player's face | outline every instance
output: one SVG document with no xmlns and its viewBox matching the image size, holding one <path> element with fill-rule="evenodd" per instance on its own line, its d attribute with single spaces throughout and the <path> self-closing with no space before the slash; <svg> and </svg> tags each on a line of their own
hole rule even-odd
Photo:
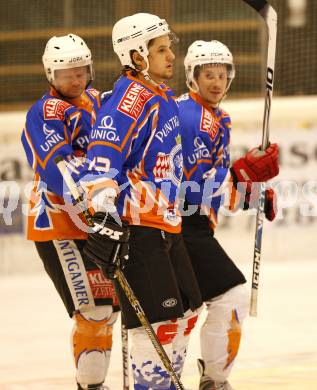
<svg viewBox="0 0 317 390">
<path fill-rule="evenodd" d="M 149 68 L 148 72 L 150 76 L 155 82 L 159 83 L 163 82 L 172 78 L 173 74 L 173 63 L 175 59 L 175 56 L 171 48 L 172 44 L 170 37 L 168 35 L 164 35 L 153 40 L 149 48 L 149 54 L 148 58 L 149 64 Z"/>
<path fill-rule="evenodd" d="M 199 88 L 199 94 L 210 106 L 215 107 L 219 104 L 225 93 L 228 81 L 228 73 L 226 65 L 207 65 L 202 67 L 196 80 Z"/>
<path fill-rule="evenodd" d="M 89 80 L 90 76 L 88 66 L 83 66 L 85 67 L 81 67 L 66 69 L 55 70 L 55 79 L 53 83 L 54 86 L 59 93 L 67 98 L 71 99 L 79 97 L 84 91 Z"/>
</svg>

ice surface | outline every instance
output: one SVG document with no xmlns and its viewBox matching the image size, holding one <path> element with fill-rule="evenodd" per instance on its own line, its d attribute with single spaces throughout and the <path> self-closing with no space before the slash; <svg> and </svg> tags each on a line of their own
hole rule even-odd
<svg viewBox="0 0 317 390">
<path fill-rule="evenodd" d="M 317 390 L 317 312 L 316 307 L 317 287 L 316 283 L 317 271 L 317 262 L 304 260 L 288 262 L 267 261 L 261 265 L 258 318 L 248 318 L 245 322 L 241 349 L 230 380 L 236 390 L 257 390 L 286 389 Z M 73 377 L 74 373 L 69 344 L 69 335 L 73 322 L 68 318 L 51 282 L 44 273 L 33 275 L 14 275 L 0 278 L 0 295 L 2 299 L 0 338 L 1 351 L 0 358 L 0 390 L 6 390 L 58 390 L 75 389 Z M 197 389 L 198 373 L 196 367 L 196 360 L 199 355 L 199 345 L 198 328 L 203 319 L 203 315 L 193 334 L 184 373 L 183 381 L 188 388 Z M 113 352 L 108 381 L 112 390 L 122 389 L 120 327 L 118 322 L 115 327 Z M 251 263 L 243 263 L 241 267 L 249 279 L 251 271 Z"/>
</svg>

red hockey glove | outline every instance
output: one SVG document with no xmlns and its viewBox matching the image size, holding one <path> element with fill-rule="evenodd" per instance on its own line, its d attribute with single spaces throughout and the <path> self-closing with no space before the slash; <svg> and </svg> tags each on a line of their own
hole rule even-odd
<svg viewBox="0 0 317 390">
<path fill-rule="evenodd" d="M 271 188 L 270 188 L 265 191 L 265 196 L 264 211 L 266 219 L 271 222 L 275 219 L 277 212 L 277 197 L 275 191 Z"/>
<path fill-rule="evenodd" d="M 231 168 L 231 173 L 233 178 L 233 182 L 236 188 L 238 182 L 247 182 L 247 192 L 251 191 L 248 187 L 251 186 L 252 182 L 265 182 L 271 179 L 277 175 L 279 171 L 279 164 L 278 160 L 279 154 L 278 144 L 271 144 L 265 151 L 261 151 L 258 147 L 251 150 L 243 157 L 239 159 L 235 162 Z"/>
<path fill-rule="evenodd" d="M 271 222 L 275 219 L 277 212 L 277 197 L 275 191 L 271 188 L 265 190 L 264 211 L 265 216 L 267 220 Z M 243 204 L 243 209 L 245 210 L 257 208 L 258 206 L 259 199 L 261 186 L 259 182 L 256 184 L 252 185 L 252 190 L 250 193 L 246 193 L 244 200 L 242 200 Z"/>
</svg>

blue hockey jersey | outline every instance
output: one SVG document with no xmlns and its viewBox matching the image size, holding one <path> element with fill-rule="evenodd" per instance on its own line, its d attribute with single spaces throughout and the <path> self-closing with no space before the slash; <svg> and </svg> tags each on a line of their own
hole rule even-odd
<svg viewBox="0 0 317 390">
<path fill-rule="evenodd" d="M 184 163 L 184 180 L 194 182 L 192 187 L 187 186 L 186 197 L 187 202 L 191 205 L 199 205 L 209 217 L 212 227 L 216 227 L 217 221 L 218 211 L 224 200 L 223 194 L 229 191 L 230 197 L 230 202 L 234 201 L 235 190 L 233 190 L 231 176 L 229 169 L 230 160 L 229 145 L 230 140 L 231 120 L 229 115 L 223 110 L 219 108 L 212 109 L 206 103 L 198 94 L 191 92 L 181 96 L 177 99 L 179 107 L 179 113 L 182 131 L 182 139 Z"/>
<path fill-rule="evenodd" d="M 100 105 L 100 93 L 92 88 L 88 88 L 81 96 L 70 104 L 58 97 L 53 89 L 34 104 L 27 113 L 26 122 L 21 139 L 29 164 L 35 172 L 33 189 L 31 193 L 28 220 L 28 239 L 36 241 L 44 241 L 58 239 L 85 239 L 86 235 L 84 225 L 71 204 L 65 204 L 64 197 L 66 189 L 63 185 L 63 179 L 53 159 L 58 155 L 62 155 L 67 159 L 71 159 L 75 156 L 80 157 L 85 155 L 89 139 L 89 134 L 96 117 L 96 112 Z M 85 166 L 78 165 L 78 175 Z"/>
<path fill-rule="evenodd" d="M 173 92 L 163 84 L 157 87 L 134 78 L 130 73 L 126 76 L 122 76 L 116 83 L 111 96 L 99 111 L 94 127 L 91 133 L 87 156 L 90 163 L 90 173 L 94 175 L 87 182 L 99 184 L 103 179 L 105 185 L 118 184 L 120 193 L 117 207 L 120 216 L 131 224 L 155 227 L 171 232 L 179 232 L 181 227 L 181 220 L 177 207 L 178 191 L 182 178 L 182 151 L 178 110 Z M 82 182 L 87 179 L 83 177 Z"/>
</svg>

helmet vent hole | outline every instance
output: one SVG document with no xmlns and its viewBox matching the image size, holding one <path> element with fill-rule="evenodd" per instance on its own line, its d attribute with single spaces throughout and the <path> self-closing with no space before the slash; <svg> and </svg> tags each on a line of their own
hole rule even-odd
<svg viewBox="0 0 317 390">
<path fill-rule="evenodd" d="M 58 50 L 60 49 L 60 47 L 56 46 L 53 47 Z"/>
</svg>

